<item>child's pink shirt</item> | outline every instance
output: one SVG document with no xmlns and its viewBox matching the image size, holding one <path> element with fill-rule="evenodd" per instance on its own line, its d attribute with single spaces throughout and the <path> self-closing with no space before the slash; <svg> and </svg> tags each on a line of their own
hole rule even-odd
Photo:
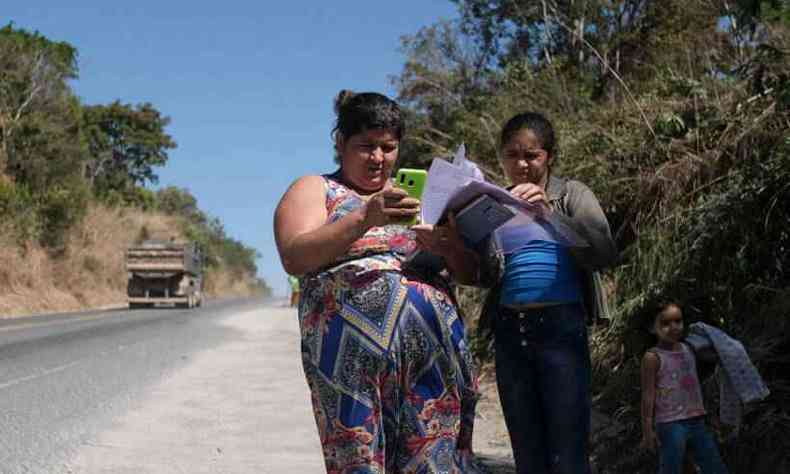
<svg viewBox="0 0 790 474">
<path fill-rule="evenodd" d="M 659 356 L 660 364 L 657 376 L 656 387 L 655 422 L 663 423 L 701 416 L 706 414 L 703 403 L 700 384 L 697 374 L 695 357 L 691 350 L 684 344 L 680 344 L 681 350 L 676 351 L 661 349 L 657 347 L 651 350 Z"/>
</svg>

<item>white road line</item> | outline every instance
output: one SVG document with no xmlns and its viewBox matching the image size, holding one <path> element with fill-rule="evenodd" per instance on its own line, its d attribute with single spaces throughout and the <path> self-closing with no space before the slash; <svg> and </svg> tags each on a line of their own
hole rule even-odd
<svg viewBox="0 0 790 474">
<path fill-rule="evenodd" d="M 77 322 L 82 322 L 96 320 L 112 316 L 112 314 L 102 314 L 94 316 L 88 316 L 80 318 L 72 318 L 51 322 L 33 323 L 23 324 L 1 328 L 0 327 L 0 332 L 8 332 L 18 330 L 62 325 Z"/>
<path fill-rule="evenodd" d="M 10 387 L 55 373 L 60 372 L 67 369 L 80 363 L 82 361 L 75 361 L 68 364 L 45 370 L 37 374 L 27 376 L 23 377 L 1 384 L 0 385 L 0 390 L 5 389 Z"/>
</svg>

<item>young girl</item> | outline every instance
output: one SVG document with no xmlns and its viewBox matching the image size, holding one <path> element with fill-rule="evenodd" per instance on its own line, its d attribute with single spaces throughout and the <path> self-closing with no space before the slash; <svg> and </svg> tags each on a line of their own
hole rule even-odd
<svg viewBox="0 0 790 474">
<path fill-rule="evenodd" d="M 700 384 L 697 374 L 695 356 L 691 349 L 681 341 L 684 327 L 682 311 L 676 303 L 661 304 L 650 325 L 650 330 L 657 338 L 657 345 L 646 352 L 642 361 L 641 375 L 642 383 L 642 405 L 641 409 L 643 430 L 642 447 L 654 452 L 658 449 L 661 474 L 682 474 L 687 448 L 704 474 L 726 474 L 727 470 L 721 459 L 715 440 L 705 424 L 705 415 Z"/>
<path fill-rule="evenodd" d="M 463 244 L 452 224 L 433 233 L 425 226 L 415 227 L 419 244 L 434 254 L 456 256 L 455 260 L 446 259 L 458 283 L 473 284 L 490 288 L 481 317 L 480 327 L 493 328 L 497 385 L 518 474 L 590 474 L 588 454 L 591 405 L 591 363 L 586 321 L 603 315 L 605 294 L 596 271 L 615 263 L 618 254 L 606 217 L 594 193 L 580 181 L 560 177 L 552 170 L 558 157 L 554 127 L 548 118 L 539 113 L 525 112 L 512 117 L 502 128 L 500 140 L 500 159 L 513 195 L 544 209 L 584 238 L 589 245 L 571 248 L 537 237 L 515 252 L 505 255 L 490 237 L 482 246 L 487 249 L 466 259 L 462 250 L 442 251 L 442 240 Z M 536 234 L 545 233 L 537 222 L 522 223 L 521 232 Z M 432 239 L 433 234 L 439 234 L 436 244 Z"/>
</svg>

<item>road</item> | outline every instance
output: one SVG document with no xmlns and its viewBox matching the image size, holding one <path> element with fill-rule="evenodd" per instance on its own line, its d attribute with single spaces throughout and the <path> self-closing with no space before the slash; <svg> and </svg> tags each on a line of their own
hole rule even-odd
<svg viewBox="0 0 790 474">
<path fill-rule="evenodd" d="M 278 301 L 242 300 L 210 303 L 199 309 L 118 310 L 0 321 L 0 474 L 87 473 L 94 474 L 245 473 L 300 474 L 325 472 L 299 356 L 299 338 L 295 311 Z M 491 416 L 478 418 L 476 429 L 484 439 L 498 429 Z M 495 443 L 475 439 L 477 450 L 491 446 L 502 451 L 501 439 Z"/>
<path fill-rule="evenodd" d="M 298 332 L 294 310 L 261 301 L 217 302 L 192 311 L 171 309 L 101 312 L 0 321 L 0 473 L 32 473 L 321 473 L 322 463 L 306 386 L 299 363 Z"/>
</svg>

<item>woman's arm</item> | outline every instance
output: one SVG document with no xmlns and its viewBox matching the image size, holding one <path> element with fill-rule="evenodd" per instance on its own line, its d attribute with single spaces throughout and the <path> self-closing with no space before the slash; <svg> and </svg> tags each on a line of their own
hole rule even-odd
<svg viewBox="0 0 790 474">
<path fill-rule="evenodd" d="M 479 258 L 476 253 L 464 247 L 453 252 L 445 258 L 449 270 L 454 280 L 459 284 L 473 286 L 479 284 Z"/>
<path fill-rule="evenodd" d="M 371 228 L 388 224 L 392 218 L 410 217 L 419 212 L 419 201 L 408 197 L 407 193 L 401 189 L 392 187 L 388 184 L 380 191 L 370 196 L 364 205 L 332 223 L 326 223 L 327 218 L 325 186 L 323 178 L 316 176 L 309 176 L 298 179 L 286 192 L 275 211 L 274 223 L 275 237 L 283 266 L 288 274 L 301 275 L 314 271 L 333 262 Z"/>
<path fill-rule="evenodd" d="M 325 187 L 324 179 L 319 176 L 307 176 L 299 179 L 291 185 L 282 198 L 275 211 L 274 222 L 275 238 L 282 263 L 287 274 L 302 275 L 315 270 L 332 262 L 345 252 L 353 242 L 363 236 L 366 230 L 364 207 L 356 210 L 331 224 L 326 224 L 327 217 Z"/>
<path fill-rule="evenodd" d="M 446 225 L 436 226 L 425 224 L 416 225 L 412 227 L 416 234 L 418 245 L 423 249 L 429 252 L 443 257 L 454 281 L 463 285 L 477 285 L 479 277 L 480 260 L 476 252 L 466 247 L 458 231 L 454 215 L 450 214 Z"/>
<path fill-rule="evenodd" d="M 567 224 L 582 237 L 590 245 L 586 247 L 575 247 L 570 250 L 582 266 L 593 269 L 600 269 L 614 264 L 618 257 L 618 252 L 612 236 L 608 222 L 599 202 L 592 191 L 585 185 L 577 181 L 572 181 L 567 183 L 568 189 L 567 202 L 566 204 L 568 215 L 564 216 L 560 213 L 555 213 L 555 217 Z"/>
<path fill-rule="evenodd" d="M 659 367 L 659 360 L 656 354 L 651 351 L 647 351 L 644 355 L 641 366 L 641 391 L 642 395 L 641 400 L 642 438 L 641 447 L 654 452 L 658 444 L 654 428 L 654 418 L 656 391 L 656 377 Z"/>
<path fill-rule="evenodd" d="M 495 288 L 500 282 L 501 274 L 504 267 L 504 255 L 499 252 L 495 240 L 493 231 L 482 243 L 478 248 L 479 270 L 478 281 L 476 286 L 489 289 Z"/>
</svg>

